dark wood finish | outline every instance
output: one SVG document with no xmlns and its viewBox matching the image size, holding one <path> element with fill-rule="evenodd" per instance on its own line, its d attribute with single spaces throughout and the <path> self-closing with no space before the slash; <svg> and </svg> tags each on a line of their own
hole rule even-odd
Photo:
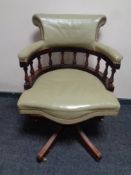
<svg viewBox="0 0 131 175">
<path fill-rule="evenodd" d="M 80 126 L 75 126 L 75 128 L 77 132 L 80 137 L 81 140 L 84 144 L 86 148 L 89 152 L 96 160 L 100 160 L 102 158 L 102 154 L 101 153 L 96 147 L 89 139 L 86 135 L 79 127 Z"/>
<path fill-rule="evenodd" d="M 76 132 L 79 136 L 84 145 L 87 150 L 93 157 L 94 158 L 97 160 L 100 160 L 102 158 L 102 154 L 101 153 L 96 147 L 89 139 L 84 132 L 80 129 L 78 125 L 74 125 L 70 127 L 73 129 L 75 129 Z M 50 149 L 53 145 L 59 135 L 62 131 L 64 127 L 67 127 L 63 125 L 61 125 L 61 126 L 58 130 L 57 132 L 54 132 L 47 142 L 40 150 L 37 155 L 37 158 L 38 162 L 44 161 L 43 160 L 44 158 L 49 151 Z"/>
<path fill-rule="evenodd" d="M 116 71 L 116 69 L 114 68 L 112 68 L 111 74 L 108 84 L 109 89 L 110 89 L 114 90 L 114 84 L 113 86 L 114 79 L 114 75 Z"/>
<path fill-rule="evenodd" d="M 31 76 L 34 76 L 34 70 L 33 65 L 33 61 L 31 61 L 30 64 L 30 72 Z"/>
<path fill-rule="evenodd" d="M 30 88 L 30 79 L 28 73 L 28 68 L 29 67 L 25 66 L 22 68 L 24 69 L 25 77 L 25 81 L 24 88 L 26 89 Z"/>
<path fill-rule="evenodd" d="M 62 50 L 61 55 L 61 65 L 64 65 L 64 52 Z"/>
<path fill-rule="evenodd" d="M 52 59 L 51 56 L 52 58 L 52 53 L 50 51 L 49 53 L 49 65 L 52 66 Z"/>
<path fill-rule="evenodd" d="M 73 65 L 76 65 L 76 56 L 77 52 L 73 52 Z"/>
<path fill-rule="evenodd" d="M 40 60 L 40 56 L 37 57 L 38 61 L 38 70 L 41 70 L 42 69 L 42 65 Z"/>
<path fill-rule="evenodd" d="M 28 62 L 20 62 L 20 66 L 24 68 L 25 76 L 25 86 L 24 84 L 25 89 L 31 88 L 36 79 L 42 74 L 46 72 L 61 68 L 72 68 L 82 70 L 90 73 L 94 75 L 102 81 L 102 82 L 108 90 L 113 91 L 114 89 L 113 83 L 114 81 L 114 76 L 116 69 L 118 69 L 120 68 L 120 64 L 113 64 L 113 62 L 109 59 L 100 53 L 94 51 L 81 48 L 72 48 L 68 47 L 70 48 L 54 48 L 46 49 L 35 54 L 31 56 L 28 60 Z M 85 53 L 85 64 L 83 65 L 78 65 L 77 63 L 76 56 L 78 52 L 83 53 Z M 73 60 L 72 64 L 65 64 L 64 57 L 64 53 L 66 52 L 72 52 L 73 54 Z M 61 54 L 61 59 L 60 64 L 56 65 L 53 65 L 53 53 L 55 52 L 60 52 Z M 95 68 L 89 67 L 89 56 L 91 55 L 95 55 L 97 60 L 97 64 Z M 49 56 L 49 66 L 42 66 L 41 61 L 42 58 L 43 60 L 43 55 L 42 57 L 40 56 L 45 54 L 48 54 Z M 100 69 L 101 63 L 100 65 L 101 60 L 104 60 L 106 65 L 104 72 L 101 72 Z M 34 70 L 33 65 L 33 61 L 35 58 L 38 59 L 38 65 L 36 70 Z M 112 71 L 110 78 L 108 76 L 108 67 L 111 67 Z M 28 72 L 28 67 L 30 64 L 30 75 Z"/>
<path fill-rule="evenodd" d="M 95 68 L 96 73 L 98 73 L 100 68 L 100 64 L 101 58 L 102 57 L 98 56 L 97 61 L 96 70 Z"/>
<path fill-rule="evenodd" d="M 108 74 L 108 66 L 109 66 L 107 62 L 106 65 L 103 75 L 103 80 L 106 81 L 106 78 Z"/>
<path fill-rule="evenodd" d="M 49 150 L 56 140 L 61 131 L 63 127 L 61 126 L 58 130 L 58 131 L 52 134 L 52 135 L 47 142 L 40 150 L 38 153 L 37 158 L 37 159 L 39 162 L 43 161 L 43 159 L 48 152 Z"/>
<path fill-rule="evenodd" d="M 86 56 L 85 63 L 85 68 L 89 67 L 88 66 L 88 62 L 89 54 L 90 53 L 86 52 Z"/>
</svg>

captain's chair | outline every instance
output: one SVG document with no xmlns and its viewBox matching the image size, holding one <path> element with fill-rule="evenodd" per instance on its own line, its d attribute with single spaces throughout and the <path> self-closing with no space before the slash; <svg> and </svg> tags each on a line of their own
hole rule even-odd
<svg viewBox="0 0 131 175">
<path fill-rule="evenodd" d="M 101 153 L 90 141 L 82 130 L 78 126 L 80 122 L 83 122 L 93 118 L 98 118 L 102 116 L 116 116 L 120 110 L 120 105 L 117 99 L 112 92 L 114 89 L 113 83 L 115 70 L 120 68 L 122 57 L 117 51 L 101 43 L 97 42 L 98 33 L 101 26 L 105 24 L 106 17 L 102 15 L 73 15 L 39 14 L 35 14 L 33 17 L 33 23 L 39 27 L 42 39 L 39 41 L 34 43 L 20 52 L 18 56 L 19 57 L 20 65 L 24 70 L 25 74 L 25 83 L 24 87 L 25 89 L 18 102 L 18 107 L 20 114 L 25 114 L 31 116 L 39 116 L 42 118 L 46 118 L 54 122 L 59 123 L 61 127 L 51 137 L 47 143 L 40 151 L 37 156 L 38 160 L 41 161 L 53 143 L 63 127 L 67 125 L 73 125 L 79 135 L 86 145 L 87 148 L 98 161 L 102 157 Z M 60 58 L 59 62 L 56 63 L 56 57 Z M 48 59 L 48 64 L 42 61 Z M 67 63 L 67 58 L 72 63 Z M 35 59 L 35 67 L 33 63 Z"/>
</svg>

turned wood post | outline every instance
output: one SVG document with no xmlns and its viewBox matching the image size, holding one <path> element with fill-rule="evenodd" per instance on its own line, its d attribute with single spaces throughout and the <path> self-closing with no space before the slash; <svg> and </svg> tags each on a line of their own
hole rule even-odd
<svg viewBox="0 0 131 175">
<path fill-rule="evenodd" d="M 108 74 L 108 66 L 109 66 L 107 62 L 106 65 L 103 75 L 103 79 L 105 82 Z"/>
<path fill-rule="evenodd" d="M 85 68 L 88 67 L 89 62 L 88 61 L 89 57 L 89 53 L 87 51 L 86 53 L 86 57 L 85 64 Z"/>
<path fill-rule="evenodd" d="M 38 63 L 38 69 L 41 70 L 42 69 L 42 65 L 40 60 L 40 56 L 37 57 Z"/>
<path fill-rule="evenodd" d="M 25 66 L 23 67 L 25 74 L 25 81 L 24 88 L 27 89 L 30 87 L 30 82 L 28 73 L 28 69 L 27 66 Z"/>
<path fill-rule="evenodd" d="M 61 55 L 61 63 L 63 66 L 64 62 L 64 52 L 62 50 Z"/>
<path fill-rule="evenodd" d="M 76 56 L 77 52 L 73 52 L 73 65 L 77 64 L 76 63 Z"/>
<path fill-rule="evenodd" d="M 114 75 L 116 71 L 116 69 L 114 68 L 112 68 L 111 76 L 110 76 L 108 84 L 109 89 L 113 91 L 114 89 L 114 84 L 113 86 L 114 79 Z"/>
<path fill-rule="evenodd" d="M 49 53 L 49 65 L 52 66 L 52 61 L 51 56 L 52 58 L 52 53 L 50 51 Z"/>
<path fill-rule="evenodd" d="M 97 63 L 95 71 L 96 72 L 98 73 L 100 68 L 100 63 L 101 57 L 99 55 L 97 58 Z"/>
<path fill-rule="evenodd" d="M 30 72 L 31 76 L 34 76 L 34 70 L 33 65 L 33 61 L 31 61 L 30 64 Z"/>
</svg>

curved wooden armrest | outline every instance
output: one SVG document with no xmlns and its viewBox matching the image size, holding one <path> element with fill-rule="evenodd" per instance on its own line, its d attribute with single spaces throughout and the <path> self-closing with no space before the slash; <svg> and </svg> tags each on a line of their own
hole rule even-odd
<svg viewBox="0 0 131 175">
<path fill-rule="evenodd" d="M 120 68 L 120 64 L 117 63 L 117 64 L 112 61 L 106 56 L 100 53 L 95 51 L 89 50 L 82 48 L 61 47 L 58 48 L 53 48 L 45 49 L 41 50 L 36 53 L 32 54 L 26 62 L 19 62 L 21 63 L 20 66 L 23 67 L 25 74 L 25 86 L 24 84 L 25 89 L 27 89 L 31 88 L 36 79 L 42 74 L 49 71 L 61 68 L 72 68 L 82 70 L 90 73 L 94 75 L 102 81 L 102 82 L 108 90 L 113 91 L 114 89 L 113 83 L 114 81 L 114 75 L 116 71 L 116 69 Z M 56 65 L 53 64 L 53 53 L 56 53 L 54 52 L 59 52 L 60 54 L 60 63 Z M 65 52 L 72 52 L 72 64 L 66 64 L 65 61 Z M 78 64 L 78 58 L 79 52 L 85 54 L 85 61 L 83 65 Z M 96 56 L 95 57 L 97 61 L 96 60 L 96 64 L 95 67 L 91 67 L 89 63 L 90 59 L 91 59 L 90 55 Z M 41 59 L 46 58 L 42 56 L 45 54 L 49 55 L 48 56 L 48 65 L 46 66 L 42 65 L 42 63 Z M 102 59 L 105 63 L 105 67 L 103 72 L 101 69 L 101 61 Z M 33 66 L 33 63 L 34 59 L 38 59 L 37 60 L 38 65 Z M 109 73 L 109 66 L 111 70 L 111 73 Z"/>
</svg>

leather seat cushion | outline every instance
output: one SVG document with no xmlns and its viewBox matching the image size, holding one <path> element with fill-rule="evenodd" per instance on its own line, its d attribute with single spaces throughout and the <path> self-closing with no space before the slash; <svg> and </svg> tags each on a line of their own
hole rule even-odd
<svg viewBox="0 0 131 175">
<path fill-rule="evenodd" d="M 18 103 L 18 107 L 21 114 L 27 114 L 38 115 L 42 116 L 59 123 L 66 124 L 71 124 L 78 123 L 91 118 L 98 116 L 116 115 L 119 111 L 120 105 L 117 99 L 113 96 L 112 92 L 106 90 L 103 84 L 98 78 L 93 75 L 83 71 L 74 69 L 59 69 L 57 70 L 51 71 L 44 74 L 39 77 L 31 89 L 25 90 L 19 99 Z"/>
</svg>

